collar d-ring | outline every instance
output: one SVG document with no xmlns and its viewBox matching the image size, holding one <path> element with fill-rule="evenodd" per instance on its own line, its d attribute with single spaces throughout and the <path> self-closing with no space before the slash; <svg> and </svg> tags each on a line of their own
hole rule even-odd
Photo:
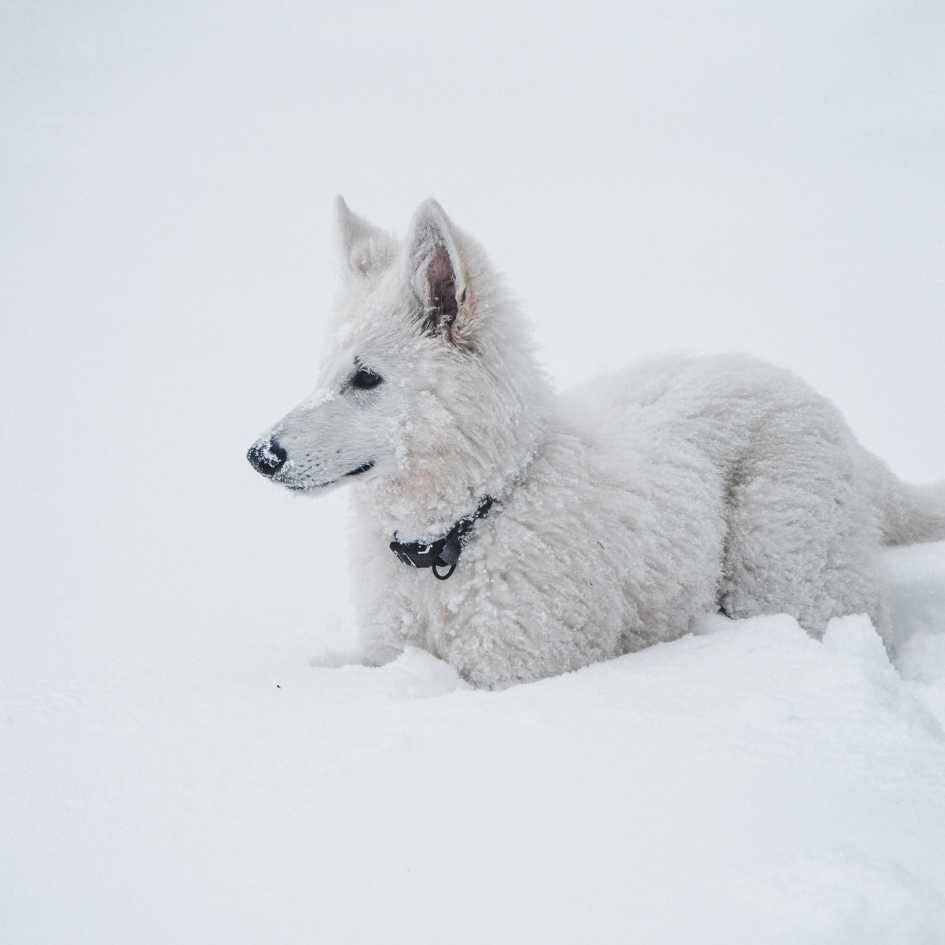
<svg viewBox="0 0 945 945">
<path fill-rule="evenodd" d="M 495 500 L 490 496 L 484 496 L 474 513 L 456 522 L 445 536 L 428 543 L 424 542 L 401 542 L 395 533 L 394 539 L 389 546 L 391 550 L 403 564 L 416 568 L 430 568 L 437 580 L 445 581 L 454 573 L 461 552 L 476 521 L 487 515 Z"/>
</svg>

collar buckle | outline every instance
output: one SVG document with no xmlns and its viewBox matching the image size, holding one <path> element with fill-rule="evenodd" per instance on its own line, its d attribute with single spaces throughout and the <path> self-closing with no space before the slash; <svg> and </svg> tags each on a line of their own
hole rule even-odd
<svg viewBox="0 0 945 945">
<path fill-rule="evenodd" d="M 435 578 L 442 581 L 447 580 L 454 572 L 466 540 L 476 521 L 487 515 L 494 501 L 491 496 L 486 496 L 473 514 L 456 522 L 446 535 L 430 543 L 412 542 L 400 542 L 396 534 L 388 546 L 402 564 L 415 568 L 430 568 Z"/>
</svg>

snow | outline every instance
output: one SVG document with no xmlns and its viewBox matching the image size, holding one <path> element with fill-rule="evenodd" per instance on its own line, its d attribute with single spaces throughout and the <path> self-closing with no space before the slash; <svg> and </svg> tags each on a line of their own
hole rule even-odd
<svg viewBox="0 0 945 945">
<path fill-rule="evenodd" d="M 359 577 L 345 565 L 348 522 L 343 492 L 313 503 L 266 488 L 243 458 L 254 435 L 311 389 L 338 267 L 331 200 L 337 191 L 378 224 L 394 227 L 430 194 L 485 245 L 534 319 L 550 373 L 562 385 L 665 349 L 744 350 L 791 367 L 838 403 L 860 439 L 909 481 L 945 476 L 941 381 L 945 342 L 941 207 L 945 205 L 941 10 L 811 2 L 726 10 L 700 3 L 519 6 L 486 0 L 460 14 L 423 0 L 394 4 L 101 4 L 6 4 L 0 12 L 0 112 L 6 172 L 0 176 L 0 633 L 0 943 L 380 943 L 943 942 L 943 766 L 945 548 L 900 549 L 886 557 L 897 617 L 891 670 L 862 622 L 842 622 L 819 644 L 775 616 L 743 628 L 708 620 L 701 634 L 567 677 L 493 694 L 463 690 L 447 668 L 416 652 L 381 670 L 311 665 L 344 662 Z"/>
<path fill-rule="evenodd" d="M 372 943 L 595 942 L 934 943 L 945 937 L 945 663 L 921 663 L 922 654 L 945 640 L 945 606 L 923 608 L 918 648 L 902 645 L 903 673 L 897 671 L 865 616 L 835 620 L 820 643 L 785 616 L 735 622 L 707 617 L 697 634 L 568 675 L 495 693 L 469 690 L 447 665 L 416 649 L 383 668 L 317 665 L 280 654 L 215 673 L 203 666 L 138 672 L 104 685 L 79 681 L 59 692 L 29 685 L 3 702 L 1 911 L 10 942 L 368 942 Z M 945 544 L 890 553 L 896 594 L 920 581 L 930 599 L 945 592 Z"/>
</svg>

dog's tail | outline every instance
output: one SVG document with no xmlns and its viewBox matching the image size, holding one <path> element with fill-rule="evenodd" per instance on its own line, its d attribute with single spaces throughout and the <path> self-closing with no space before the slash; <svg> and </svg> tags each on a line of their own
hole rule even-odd
<svg viewBox="0 0 945 945">
<path fill-rule="evenodd" d="M 880 490 L 880 501 L 882 536 L 885 544 L 896 545 L 945 540 L 945 481 L 926 485 L 915 485 L 903 482 L 896 477 L 883 464 L 883 481 Z"/>
</svg>

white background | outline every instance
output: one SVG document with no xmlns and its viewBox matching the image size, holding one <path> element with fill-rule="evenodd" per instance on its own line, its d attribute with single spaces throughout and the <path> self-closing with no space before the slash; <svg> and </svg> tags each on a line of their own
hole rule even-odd
<svg viewBox="0 0 945 945">
<path fill-rule="evenodd" d="M 284 495 L 253 474 L 243 456 L 252 439 L 310 389 L 337 273 L 331 201 L 340 191 L 357 211 L 402 234 L 416 203 L 434 194 L 458 223 L 481 239 L 534 319 L 550 372 L 562 385 L 642 354 L 671 348 L 750 351 L 793 367 L 839 404 L 860 437 L 907 479 L 945 476 L 942 398 L 945 387 L 945 9 L 937 2 L 573 4 L 259 3 L 46 3 L 5 3 L 0 11 L 0 319 L 0 470 L 2 641 L 1 685 L 17 699 L 47 704 L 125 682 L 223 678 L 301 665 L 347 633 L 347 603 L 358 582 L 346 561 L 344 493 L 314 501 Z"/>
</svg>

